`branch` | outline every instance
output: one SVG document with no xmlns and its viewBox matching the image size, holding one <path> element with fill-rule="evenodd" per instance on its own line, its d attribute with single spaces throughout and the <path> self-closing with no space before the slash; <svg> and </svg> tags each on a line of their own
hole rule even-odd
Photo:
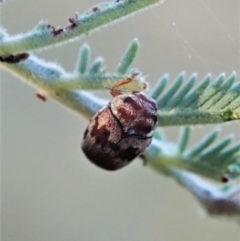
<svg viewBox="0 0 240 241">
<path fill-rule="evenodd" d="M 221 217 L 230 219 L 239 223 L 240 225 L 240 189 L 238 181 L 229 185 L 216 185 L 200 177 L 190 173 L 177 170 L 171 170 L 172 174 L 178 183 L 182 185 L 189 190 L 202 205 L 205 209 L 209 215 L 216 217 Z"/>
<path fill-rule="evenodd" d="M 240 176 L 240 142 L 228 148 L 233 138 L 232 136 L 227 137 L 216 144 L 212 145 L 219 134 L 219 130 L 215 130 L 198 143 L 192 149 L 187 149 L 187 146 L 190 139 L 190 127 L 185 127 L 180 134 L 178 144 L 174 143 L 168 141 L 159 127 L 154 136 L 153 141 L 140 157 L 142 158 L 147 166 L 160 173 L 168 176 L 174 179 L 193 194 L 203 206 L 210 215 L 217 216 L 227 217 L 240 223 L 240 190 L 238 177 Z"/>
<path fill-rule="evenodd" d="M 163 2 L 163 0 L 122 0 L 118 1 L 107 2 L 101 3 L 93 7 L 80 15 L 76 14 L 74 18 L 69 18 L 69 26 L 62 28 L 56 28 L 45 22 L 40 22 L 35 28 L 31 30 L 26 33 L 22 33 L 14 36 L 9 36 L 4 30 L 0 28 L 0 54 L 4 56 L 11 54 L 44 48 L 48 46 L 54 45 L 68 41 L 68 40 L 77 38 L 94 30 L 97 30 L 101 27 L 106 26 L 111 23 L 119 19 L 123 19 L 132 14 L 141 10 L 145 9 L 150 6 L 156 5 L 160 2 Z"/>
<path fill-rule="evenodd" d="M 89 120 L 101 107 L 107 103 L 107 100 L 102 100 L 90 93 L 79 90 L 86 89 L 102 89 L 111 88 L 117 81 L 128 77 L 138 70 L 129 70 L 132 63 L 136 56 L 139 45 L 138 41 L 134 39 L 124 54 L 120 62 L 116 68 L 116 72 L 112 74 L 106 73 L 103 64 L 103 58 L 99 57 L 93 61 L 92 65 L 88 66 L 90 55 L 90 47 L 85 44 L 80 48 L 79 57 L 76 63 L 75 69 L 72 73 L 68 73 L 61 67 L 53 63 L 49 63 L 36 57 L 32 55 L 22 61 L 21 58 L 19 63 L 10 63 L 7 61 L 0 62 L 2 66 L 36 88 L 42 93 L 47 96 L 50 96 L 78 113 Z M 122 90 L 143 90 L 147 85 L 139 72 L 139 75 L 130 83 L 123 86 Z M 16 59 L 16 56 L 23 56 L 19 54 L 10 59 Z"/>
<path fill-rule="evenodd" d="M 145 151 L 142 155 L 147 165 L 148 165 L 155 170 L 160 172 L 169 174 L 169 169 L 177 169 L 190 172 L 217 182 L 227 182 L 230 180 L 236 180 L 240 174 L 240 141 L 228 148 L 234 137 L 229 136 L 214 145 L 213 144 L 217 138 L 220 132 L 219 130 L 214 130 L 198 143 L 190 149 L 187 149 L 187 145 L 190 137 L 190 128 L 186 127 L 180 134 L 178 144 L 172 143 L 162 138 L 160 129 L 154 137 L 151 145 Z"/>
</svg>

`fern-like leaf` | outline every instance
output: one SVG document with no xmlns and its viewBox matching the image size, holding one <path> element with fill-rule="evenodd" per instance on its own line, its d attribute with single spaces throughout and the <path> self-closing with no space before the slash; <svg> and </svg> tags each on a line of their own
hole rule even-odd
<svg viewBox="0 0 240 241">
<path fill-rule="evenodd" d="M 100 3 L 94 6 L 88 10 L 80 14 L 76 14 L 73 18 L 70 18 L 67 27 L 57 28 L 46 22 L 41 21 L 35 28 L 25 33 L 21 33 L 17 35 L 13 36 L 9 36 L 4 30 L 0 28 L 0 35 L 4 36 L 0 40 L 0 54 L 2 55 L 15 54 L 21 52 L 31 51 L 44 48 L 48 46 L 53 46 L 58 43 L 62 43 L 66 42 L 71 39 L 78 38 L 89 32 L 95 31 L 100 28 L 120 19 L 124 19 L 134 13 L 163 2 L 163 0 L 133 0 L 129 1 L 111 1 Z"/>
<path fill-rule="evenodd" d="M 230 146 L 234 136 L 229 136 L 215 143 L 220 131 L 218 130 L 214 130 L 193 147 L 189 149 L 187 146 L 190 139 L 191 128 L 185 126 L 180 133 L 179 140 L 177 144 L 167 141 L 166 136 L 163 140 L 163 131 L 158 128 L 151 144 L 141 156 L 143 159 L 145 164 L 156 171 L 173 178 L 179 183 L 190 191 L 199 201 L 210 215 L 225 217 L 229 218 L 240 223 L 240 189 L 238 179 L 240 175 L 240 142 Z"/>
<path fill-rule="evenodd" d="M 143 155 L 148 165 L 159 171 L 164 172 L 169 169 L 176 168 L 184 171 L 188 171 L 207 178 L 220 182 L 230 180 L 235 180 L 240 174 L 240 142 L 228 147 L 234 137 L 230 136 L 214 144 L 221 130 L 214 130 L 192 148 L 188 150 L 187 146 L 190 136 L 190 130 L 187 126 L 181 133 L 178 144 L 174 144 L 166 141 L 167 140 L 161 141 L 158 137 L 154 137 L 153 141 L 149 148 L 145 151 Z"/>
<path fill-rule="evenodd" d="M 102 100 L 91 94 L 79 90 L 93 90 L 110 88 L 118 81 L 132 75 L 136 70 L 130 68 L 131 65 L 136 56 L 139 44 L 137 39 L 134 39 L 128 47 L 119 63 L 117 68 L 119 72 L 111 73 L 106 73 L 104 65 L 104 60 L 101 56 L 95 59 L 92 64 L 89 64 L 90 54 L 90 47 L 85 43 L 80 49 L 74 72 L 68 73 L 62 67 L 54 63 L 46 62 L 33 55 L 29 55 L 27 59 L 18 63 L 12 64 L 4 61 L 0 62 L 2 66 L 33 86 L 39 90 L 54 98 L 85 117 L 88 119 L 98 111 L 101 107 L 107 103 L 107 100 Z M 124 86 L 120 89 L 129 91 L 134 90 L 138 90 L 140 91 L 146 88 L 147 84 L 142 77 L 140 72 L 138 71 L 139 74 L 128 84 Z"/>
<path fill-rule="evenodd" d="M 168 76 L 164 75 L 159 81 L 153 89 L 151 96 L 156 99 L 159 110 L 159 126 L 178 125 L 184 125 L 205 124 L 226 122 L 240 119 L 240 81 L 236 82 L 237 76 L 234 71 L 231 76 L 227 79 L 223 73 L 215 79 L 212 84 L 210 84 L 212 79 L 211 75 L 207 75 L 200 83 L 198 87 L 193 88 L 198 76 L 195 74 L 191 76 L 187 82 L 183 85 L 184 73 L 180 73 L 179 75 L 170 87 L 164 92 L 163 92 Z"/>
</svg>

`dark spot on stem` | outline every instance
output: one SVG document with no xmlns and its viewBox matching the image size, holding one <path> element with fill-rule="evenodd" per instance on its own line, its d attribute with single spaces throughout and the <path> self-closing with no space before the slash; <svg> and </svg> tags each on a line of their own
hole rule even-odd
<svg viewBox="0 0 240 241">
<path fill-rule="evenodd" d="M 93 7 L 92 10 L 94 12 L 98 12 L 102 10 L 97 6 Z"/>
<path fill-rule="evenodd" d="M 29 57 L 29 54 L 27 53 L 18 53 L 20 54 L 5 56 L 7 57 L 0 56 L 0 62 L 3 62 L 11 64 L 15 64 L 21 62 L 25 60 Z"/>
<path fill-rule="evenodd" d="M 47 100 L 46 96 L 40 93 L 36 93 L 36 97 L 45 102 Z"/>
</svg>

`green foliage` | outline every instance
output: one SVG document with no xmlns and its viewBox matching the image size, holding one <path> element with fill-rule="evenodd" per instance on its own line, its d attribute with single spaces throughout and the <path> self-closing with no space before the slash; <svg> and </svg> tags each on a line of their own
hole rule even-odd
<svg viewBox="0 0 240 241">
<path fill-rule="evenodd" d="M 240 204 L 236 205 L 235 199 L 240 191 L 237 187 L 237 181 L 240 174 L 240 142 L 230 145 L 233 139 L 231 135 L 216 142 L 220 130 L 215 130 L 210 133 L 192 148 L 188 148 L 191 130 L 187 125 L 223 123 L 240 119 L 240 83 L 234 71 L 227 79 L 223 73 L 214 79 L 210 73 L 195 87 L 198 77 L 195 73 L 185 82 L 185 72 L 181 72 L 171 85 L 166 85 L 170 78 L 167 73 L 162 76 L 151 91 L 150 95 L 156 100 L 159 110 L 159 123 L 151 145 L 145 151 L 141 156 L 149 167 L 176 180 L 196 196 L 210 214 L 216 214 L 216 209 L 210 208 L 219 206 L 218 215 L 240 216 Z M 93 90 L 110 88 L 119 80 L 130 77 L 135 73 L 137 69 L 130 69 L 139 48 L 138 39 L 132 41 L 118 64 L 114 73 L 107 73 L 103 57 L 99 57 L 91 62 L 90 48 L 86 43 L 81 47 L 76 62 L 74 71 L 69 73 L 61 66 L 40 59 L 32 54 L 24 53 L 31 50 L 42 49 L 50 46 L 54 47 L 63 42 L 80 37 L 87 32 L 96 30 L 113 22 L 118 19 L 123 19 L 133 13 L 163 1 L 153 0 L 128 0 L 124 1 L 114 1 L 100 4 L 71 19 L 69 25 L 63 28 L 55 28 L 45 22 L 40 22 L 33 30 L 14 36 L 9 36 L 4 28 L 0 28 L 0 65 L 30 84 L 58 101 L 88 119 L 109 101 L 103 100 L 85 90 Z M 175 143 L 168 141 L 160 127 L 185 125 L 179 136 L 179 140 Z M 132 82 L 120 88 L 127 91 L 137 90 L 142 91 L 146 88 L 145 78 L 139 73 Z M 226 205 L 230 205 L 232 213 L 226 212 Z M 222 183 L 227 180 L 231 180 L 228 185 Z M 26 59 L 21 59 L 21 56 L 30 56 Z M 211 181 L 221 183 L 220 187 Z M 224 206 L 222 203 L 218 201 L 224 201 Z"/>
<path fill-rule="evenodd" d="M 160 0 L 129 0 L 125 1 L 112 1 L 101 3 L 88 10 L 84 12 L 79 15 L 75 15 L 69 22 L 68 26 L 61 28 L 56 28 L 50 24 L 42 21 L 33 29 L 24 34 L 22 33 L 15 36 L 11 36 L 4 34 L 5 38 L 0 39 L 1 48 L 0 49 L 0 54 L 4 55 L 7 54 L 11 54 L 44 48 L 48 46 L 52 46 L 60 43 L 65 42 L 71 39 L 78 38 L 91 31 L 92 32 L 100 28 L 116 21 L 120 19 L 124 19 L 134 13 L 147 8 L 148 7 L 153 6 L 164 1 Z"/>
<path fill-rule="evenodd" d="M 209 73 L 200 83 L 199 86 L 194 88 L 194 85 L 197 79 L 197 75 L 193 74 L 183 86 L 184 73 L 180 73 L 179 75 L 169 88 L 162 94 L 167 81 L 170 78 L 166 75 L 162 76 L 159 81 L 153 89 L 151 96 L 156 99 L 159 110 L 159 126 L 180 125 L 206 124 L 219 123 L 236 120 L 240 120 L 240 81 L 236 82 L 237 76 L 234 71 L 227 79 L 224 74 L 219 75 L 212 83 L 212 77 Z"/>
<path fill-rule="evenodd" d="M 222 182 L 224 178 L 227 178 L 234 181 L 240 174 L 240 158 L 239 154 L 240 150 L 240 142 L 228 147 L 233 140 L 233 136 L 229 136 L 214 144 L 221 130 L 215 130 L 210 133 L 193 147 L 188 149 L 187 146 L 190 139 L 190 128 L 186 126 L 180 134 L 179 140 L 176 144 L 165 141 L 167 140 L 162 140 L 155 136 L 153 143 L 143 154 L 144 158 L 148 165 L 161 172 L 165 172 L 169 169 L 174 168 L 180 169 L 191 172 L 215 181 Z"/>
</svg>

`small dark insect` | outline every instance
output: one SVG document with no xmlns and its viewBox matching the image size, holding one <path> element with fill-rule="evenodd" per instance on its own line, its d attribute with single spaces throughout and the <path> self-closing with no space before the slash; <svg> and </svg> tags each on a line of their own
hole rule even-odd
<svg viewBox="0 0 240 241">
<path fill-rule="evenodd" d="M 53 26 L 49 24 L 48 27 L 49 28 L 50 28 L 54 37 L 55 37 L 59 35 L 65 31 L 61 28 L 56 28 Z"/>
<path fill-rule="evenodd" d="M 64 29 L 68 30 L 71 30 L 75 28 L 76 27 L 77 27 L 78 14 L 76 12 L 75 15 L 73 18 L 69 18 L 68 20 L 70 24 Z"/>
<path fill-rule="evenodd" d="M 114 85 L 110 93 L 114 97 L 111 102 L 96 113 L 91 119 L 90 123 L 85 132 L 82 144 L 82 150 L 91 162 L 100 167 L 106 170 L 117 170 L 127 165 L 150 145 L 157 121 L 157 106 L 155 100 L 147 96 L 143 92 L 134 91 L 129 94 L 125 94 L 116 88 L 133 80 L 136 75 L 135 73 L 132 77 L 121 80 Z"/>
<path fill-rule="evenodd" d="M 47 97 L 42 93 L 38 92 L 37 94 L 36 92 L 36 97 L 45 102 L 47 99 Z"/>
<path fill-rule="evenodd" d="M 11 55 L 4 57 L 0 56 L 0 62 L 4 62 L 10 64 L 15 64 L 21 62 L 25 60 L 29 57 L 29 54 L 27 53 L 20 53 L 15 55 Z"/>
<path fill-rule="evenodd" d="M 227 183 L 229 180 L 229 176 L 230 175 L 226 174 L 221 177 L 221 181 L 224 183 Z"/>
<path fill-rule="evenodd" d="M 94 12 L 98 12 L 102 10 L 97 6 L 93 7 L 92 10 Z"/>
</svg>

